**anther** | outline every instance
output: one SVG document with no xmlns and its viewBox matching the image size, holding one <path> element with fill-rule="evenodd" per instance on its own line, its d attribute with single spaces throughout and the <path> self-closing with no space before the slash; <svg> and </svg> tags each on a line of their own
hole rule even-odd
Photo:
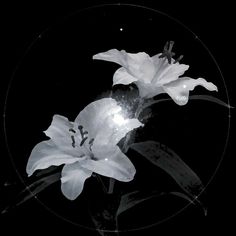
<svg viewBox="0 0 236 236">
<path fill-rule="evenodd" d="M 90 151 L 92 151 L 92 147 L 94 140 L 94 138 L 92 138 L 89 142 L 89 147 Z"/>
<path fill-rule="evenodd" d="M 79 125 L 78 128 L 80 132 L 82 139 L 84 139 L 85 134 L 88 134 L 88 131 L 83 131 L 83 126 Z"/>
<path fill-rule="evenodd" d="M 97 161 L 99 159 L 97 158 L 96 158 L 93 154 L 91 157 L 91 160 Z"/>
<path fill-rule="evenodd" d="M 81 142 L 80 145 L 81 147 L 83 145 L 88 138 L 89 137 L 84 137 Z"/>
<path fill-rule="evenodd" d="M 74 129 L 70 128 L 69 131 L 70 132 L 76 133 L 76 131 Z"/>
<path fill-rule="evenodd" d="M 94 138 L 92 138 L 91 140 L 90 138 L 89 144 L 93 144 L 94 140 Z"/>
<path fill-rule="evenodd" d="M 175 54 L 176 53 L 172 52 L 173 44 L 174 46 L 174 41 L 170 41 L 170 42 L 167 41 L 165 45 L 162 53 L 159 57 L 160 58 L 167 58 L 169 64 L 171 64 L 171 60 L 172 58 Z"/>
<path fill-rule="evenodd" d="M 72 142 L 72 147 L 75 148 L 75 139 L 73 135 L 71 136 Z"/>
</svg>

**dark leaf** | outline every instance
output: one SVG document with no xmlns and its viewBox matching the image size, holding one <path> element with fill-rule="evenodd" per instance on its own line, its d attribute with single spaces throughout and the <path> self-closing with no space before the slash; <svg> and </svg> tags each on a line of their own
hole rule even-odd
<svg viewBox="0 0 236 236">
<path fill-rule="evenodd" d="M 226 103 L 223 101 L 215 97 L 208 95 L 191 95 L 190 97 L 189 95 L 189 100 L 200 100 L 212 102 L 225 107 L 228 108 L 233 108 L 230 104 Z M 147 108 L 155 104 L 167 101 L 172 101 L 172 99 L 170 98 L 166 98 L 157 100 L 152 99 L 146 100 L 146 101 L 138 112 L 137 115 L 137 117 Z"/>
<path fill-rule="evenodd" d="M 191 169 L 191 168 L 186 165 L 176 153 L 166 146 L 154 141 L 147 141 L 145 142 L 135 143 L 130 146 L 131 148 L 143 156 L 152 163 L 160 168 L 169 174 L 184 191 L 190 196 L 194 199 L 203 191 L 204 187 L 200 179 Z"/>
<path fill-rule="evenodd" d="M 1 212 L 2 214 L 5 213 L 10 209 L 16 206 L 18 206 L 30 199 L 39 193 L 47 187 L 52 184 L 56 182 L 60 179 L 61 175 L 60 171 L 59 173 L 55 173 L 49 176 L 44 177 L 34 182 L 24 189 L 16 198 L 16 200 L 14 200 L 14 203 L 7 207 Z"/>
<path fill-rule="evenodd" d="M 141 203 L 145 202 L 151 199 L 161 197 L 165 195 L 171 195 L 176 196 L 185 200 L 192 204 L 196 205 L 196 203 L 201 206 L 202 210 L 203 209 L 205 216 L 207 212 L 207 211 L 205 207 L 204 208 L 200 201 L 196 199 L 194 200 L 192 199 L 187 195 L 183 193 L 179 192 L 168 192 L 170 193 L 154 191 L 150 193 L 137 191 L 136 191 L 125 194 L 121 197 L 121 201 L 117 212 L 117 217 L 122 213 L 136 206 Z"/>
<path fill-rule="evenodd" d="M 183 193 L 179 192 L 171 192 L 168 194 L 176 196 L 185 200 L 195 205 L 195 203 L 190 197 Z"/>
<path fill-rule="evenodd" d="M 133 191 L 135 192 L 128 193 L 122 196 L 121 199 L 119 207 L 117 212 L 117 216 L 118 216 L 122 213 L 134 207 L 139 204 L 155 197 L 159 197 L 164 195 L 165 194 L 164 192 L 160 193 L 161 192 L 154 191 L 150 193 L 146 193 L 138 191 Z"/>
<path fill-rule="evenodd" d="M 193 200 L 185 194 L 180 192 L 170 192 L 169 194 L 179 197 L 186 200 L 192 204 L 197 205 L 199 205 L 202 209 L 203 210 L 205 217 L 207 214 L 207 208 L 202 204 L 203 203 L 199 201 L 198 198 L 193 199 Z"/>
<path fill-rule="evenodd" d="M 46 169 L 41 170 L 37 171 L 36 170 L 35 176 L 38 177 L 44 176 L 50 173 L 52 173 L 56 171 L 57 169 L 58 171 L 58 166 L 51 166 Z"/>
<path fill-rule="evenodd" d="M 95 227 L 99 234 L 103 236 L 118 235 L 118 227 L 116 214 L 120 201 L 120 197 L 114 194 L 105 194 L 104 193 L 103 198 L 99 199 L 99 197 L 95 202 L 94 198 L 94 194 L 93 196 L 89 196 L 88 201 L 89 201 L 88 210 Z"/>
<path fill-rule="evenodd" d="M 219 99 L 215 97 L 208 95 L 193 95 L 189 97 L 189 99 L 194 100 L 203 100 L 215 103 L 219 105 L 223 106 L 227 108 L 233 108 L 233 107 L 229 105 L 231 104 L 226 103 Z"/>
</svg>

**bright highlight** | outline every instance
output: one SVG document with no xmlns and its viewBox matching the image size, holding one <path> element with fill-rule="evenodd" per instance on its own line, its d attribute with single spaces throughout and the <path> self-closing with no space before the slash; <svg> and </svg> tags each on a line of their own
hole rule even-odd
<svg viewBox="0 0 236 236">
<path fill-rule="evenodd" d="M 126 121 L 122 115 L 120 114 L 115 114 L 113 118 L 113 120 L 116 124 L 121 125 L 125 124 L 126 122 Z"/>
</svg>

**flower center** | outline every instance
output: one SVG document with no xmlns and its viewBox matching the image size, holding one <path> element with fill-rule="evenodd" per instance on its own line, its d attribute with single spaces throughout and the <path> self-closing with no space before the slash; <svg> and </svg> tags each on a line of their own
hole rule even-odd
<svg viewBox="0 0 236 236">
<path fill-rule="evenodd" d="M 80 147 L 82 147 L 85 143 L 88 138 L 89 137 L 85 135 L 88 135 L 88 131 L 84 130 L 83 127 L 84 126 L 79 125 L 78 128 L 79 131 L 81 136 Z M 75 136 L 73 135 L 71 135 L 72 145 L 73 148 L 77 147 L 76 146 Z M 94 138 L 93 138 L 89 140 L 89 150 L 92 151 L 92 147 L 94 140 Z M 70 132 L 74 134 L 76 134 L 76 131 L 74 129 L 70 128 L 69 131 Z"/>
</svg>

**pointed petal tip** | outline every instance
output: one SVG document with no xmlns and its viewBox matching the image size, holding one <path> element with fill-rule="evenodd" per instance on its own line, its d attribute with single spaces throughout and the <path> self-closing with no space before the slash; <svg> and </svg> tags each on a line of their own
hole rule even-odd
<svg viewBox="0 0 236 236">
<path fill-rule="evenodd" d="M 72 201 L 76 199 L 81 193 L 83 189 L 86 179 L 90 177 L 92 175 L 92 171 L 82 168 L 78 161 L 75 163 L 71 164 L 67 164 L 63 167 L 61 177 L 61 190 L 64 196 L 68 199 Z"/>
<path fill-rule="evenodd" d="M 98 56 L 98 54 L 94 54 L 96 55 L 93 55 L 92 59 L 95 60 L 95 59 L 99 59 Z"/>
<path fill-rule="evenodd" d="M 34 170 L 31 162 L 28 161 L 26 168 L 26 172 L 28 177 L 31 177 L 34 172 Z"/>
<path fill-rule="evenodd" d="M 134 178 L 136 174 L 136 169 L 131 170 L 133 171 L 129 171 L 133 174 L 128 177 L 127 176 L 127 180 L 126 178 L 123 182 L 131 182 Z"/>
<path fill-rule="evenodd" d="M 28 171 L 26 169 L 27 177 L 31 177 L 33 173 L 34 172 Z"/>
<path fill-rule="evenodd" d="M 218 87 L 214 84 L 212 82 L 208 82 L 203 78 L 199 78 L 195 81 L 199 81 L 199 84 L 196 85 L 200 85 L 204 87 L 208 90 L 210 91 L 214 91 L 218 92 Z"/>
<path fill-rule="evenodd" d="M 140 127 L 144 127 L 146 125 L 140 122 Z"/>
<path fill-rule="evenodd" d="M 214 87 L 213 91 L 219 92 L 218 91 L 218 87 L 217 86 L 213 84 Z"/>
<path fill-rule="evenodd" d="M 102 52 L 96 54 L 92 56 L 92 60 L 93 59 L 105 60 L 107 57 L 116 56 L 117 52 L 118 53 L 120 52 L 116 49 L 112 49 Z"/>
<path fill-rule="evenodd" d="M 74 195 L 70 195 L 65 192 L 66 191 L 61 190 L 63 194 L 68 200 L 73 201 L 79 196 Z"/>
</svg>

